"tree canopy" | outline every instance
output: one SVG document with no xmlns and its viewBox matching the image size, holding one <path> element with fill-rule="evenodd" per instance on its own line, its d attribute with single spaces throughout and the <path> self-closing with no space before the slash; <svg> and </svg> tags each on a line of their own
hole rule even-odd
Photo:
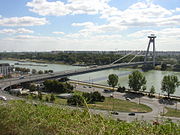
<svg viewBox="0 0 180 135">
<path fill-rule="evenodd" d="M 118 83 L 118 76 L 115 74 L 111 74 L 108 76 L 108 80 L 107 81 L 109 86 L 112 86 L 114 88 Z"/>
<path fill-rule="evenodd" d="M 139 91 L 142 87 L 143 86 L 146 84 L 146 79 L 140 71 L 137 70 L 135 71 L 131 74 L 129 76 L 129 87 L 136 91 Z"/>
<path fill-rule="evenodd" d="M 174 93 L 176 89 L 180 84 L 178 80 L 177 76 L 171 75 L 166 75 L 168 76 L 164 76 L 162 81 L 161 88 L 162 91 L 167 93 L 169 98 L 170 94 L 174 94 Z"/>
<path fill-rule="evenodd" d="M 64 83 L 65 82 L 60 82 L 56 80 L 47 80 L 43 82 L 44 85 L 46 90 L 50 92 L 62 93 L 71 92 L 73 90 L 73 86 L 66 82 Z"/>
</svg>

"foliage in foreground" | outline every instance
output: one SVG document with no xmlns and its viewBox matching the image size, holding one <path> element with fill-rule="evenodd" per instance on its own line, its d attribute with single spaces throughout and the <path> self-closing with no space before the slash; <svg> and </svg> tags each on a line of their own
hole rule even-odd
<svg viewBox="0 0 180 135">
<path fill-rule="evenodd" d="M 2 105 L 0 105 L 0 131 L 1 135 L 28 135 L 32 134 L 43 135 L 53 135 L 57 134 L 64 135 L 82 135 L 80 134 L 89 135 L 96 135 L 94 134 L 103 135 L 160 135 L 175 135 L 179 134 L 180 125 L 167 121 L 159 125 L 153 125 L 144 121 L 140 122 L 135 121 L 131 123 L 127 123 L 122 121 L 117 121 L 110 119 L 106 119 L 99 115 L 90 115 L 87 110 L 82 111 L 76 110 L 72 110 L 55 107 L 51 107 L 44 105 L 36 105 L 28 104 L 22 101 L 17 101 Z"/>
</svg>

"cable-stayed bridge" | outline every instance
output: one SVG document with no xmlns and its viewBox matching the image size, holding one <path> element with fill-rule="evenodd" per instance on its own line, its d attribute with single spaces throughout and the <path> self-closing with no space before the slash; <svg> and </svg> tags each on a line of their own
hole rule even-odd
<svg viewBox="0 0 180 135">
<path fill-rule="evenodd" d="M 146 54 L 144 60 L 145 61 L 139 62 L 132 62 L 136 57 L 140 55 L 141 57 L 141 51 L 137 52 L 137 54 L 133 54 L 133 52 L 130 53 L 109 64 L 107 65 L 106 65 L 96 66 L 98 65 L 82 68 L 74 70 L 70 70 L 58 72 L 48 74 L 34 75 L 29 76 L 22 79 L 17 78 L 10 80 L 11 85 L 17 84 L 25 82 L 40 81 L 50 79 L 60 78 L 70 76 L 83 74 L 93 72 L 109 69 L 116 68 L 125 67 L 134 66 L 143 65 L 147 65 L 151 64 L 151 65 L 155 66 L 156 62 L 155 61 L 155 40 L 156 36 L 152 35 L 147 37 L 150 38 Z M 153 43 L 153 61 L 147 61 L 148 53 L 149 53 L 150 43 Z M 116 63 L 119 61 L 132 54 L 135 56 L 127 63 Z M 8 81 L 8 79 L 6 80 L 4 80 L 4 82 Z M 3 82 L 1 82 L 0 84 L 1 86 Z"/>
</svg>

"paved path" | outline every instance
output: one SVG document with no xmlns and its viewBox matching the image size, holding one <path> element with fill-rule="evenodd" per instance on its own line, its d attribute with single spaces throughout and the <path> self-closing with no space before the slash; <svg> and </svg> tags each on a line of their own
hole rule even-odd
<svg viewBox="0 0 180 135">
<path fill-rule="evenodd" d="M 133 97 L 135 98 L 131 99 L 131 102 L 141 103 L 146 105 L 152 108 L 152 112 L 144 113 L 136 113 L 136 115 L 135 116 L 131 116 L 127 115 L 130 113 L 126 112 L 117 112 L 120 114 L 116 115 L 114 115 L 112 116 L 121 120 L 130 121 L 136 120 L 134 119 L 141 120 L 152 120 L 154 121 L 158 119 L 161 120 L 159 119 L 169 118 L 173 120 L 174 121 L 180 121 L 180 118 L 176 118 L 170 117 L 160 116 L 160 113 L 164 113 L 167 111 L 163 108 L 165 108 L 165 106 L 173 108 L 176 108 L 176 104 L 171 105 L 165 104 L 161 104 L 159 101 L 159 99 L 153 98 L 149 98 L 145 96 L 143 97 Z M 106 97 L 110 97 L 110 96 L 112 93 L 114 98 L 126 100 L 126 96 L 127 97 L 131 98 L 132 96 L 126 93 L 114 92 L 109 93 L 105 93 L 103 88 L 87 87 L 89 86 L 79 85 L 75 85 L 77 91 L 78 90 L 84 92 L 90 92 L 97 91 L 99 92 Z M 92 112 L 101 113 L 105 114 L 106 115 L 111 113 L 109 111 L 99 110 L 91 110 Z M 177 103 L 177 108 L 180 109 L 180 103 Z"/>
<path fill-rule="evenodd" d="M 119 118 L 117 119 L 128 121 L 132 121 L 136 119 L 139 120 L 155 120 L 163 118 L 168 118 L 168 117 L 164 117 L 160 116 L 160 113 L 164 112 L 166 110 L 162 109 L 166 106 L 174 108 L 176 107 L 176 104 L 172 105 L 163 104 L 159 103 L 159 100 L 157 99 L 151 99 L 147 97 L 142 97 L 138 98 L 134 98 L 130 100 L 133 102 L 139 103 L 142 103 L 151 107 L 153 111 L 148 113 L 136 113 L 136 115 L 135 116 L 131 116 L 127 115 L 130 113 L 126 112 L 119 112 L 119 114 L 117 115 L 111 115 L 115 118 Z M 109 97 L 111 93 L 105 93 L 103 92 L 103 88 L 96 88 L 92 87 L 90 88 L 86 86 L 85 88 L 83 85 L 76 85 L 76 89 L 82 91 L 86 92 L 99 91 L 103 95 L 107 97 Z M 0 90 L 0 95 L 5 96 L 8 100 L 21 99 L 21 98 L 14 96 L 11 95 L 5 92 Z M 113 94 L 114 98 L 123 99 L 125 100 L 125 97 L 130 96 L 125 94 L 126 93 L 113 92 Z M 109 116 L 110 112 L 105 110 L 100 110 L 90 109 L 91 112 L 96 113 L 101 113 L 107 116 Z M 0 83 L 0 87 L 3 88 L 9 85 L 10 83 L 9 81 L 3 81 L 1 82 Z M 180 118 L 175 118 L 169 117 L 171 119 L 174 121 L 180 120 Z M 177 108 L 180 109 L 180 103 L 177 103 Z M 11 82 L 12 80 L 11 84 L 14 80 L 15 83 L 16 79 L 12 79 Z"/>
</svg>

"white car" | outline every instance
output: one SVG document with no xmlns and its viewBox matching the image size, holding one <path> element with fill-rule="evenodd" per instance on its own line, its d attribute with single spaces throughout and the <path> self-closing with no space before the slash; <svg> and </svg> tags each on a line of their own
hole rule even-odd
<svg viewBox="0 0 180 135">
<path fill-rule="evenodd" d="M 6 101 L 8 99 L 6 97 L 2 96 L 0 96 L 0 100 Z"/>
<path fill-rule="evenodd" d="M 124 98 L 128 101 L 131 101 L 131 99 L 129 98 Z"/>
</svg>

